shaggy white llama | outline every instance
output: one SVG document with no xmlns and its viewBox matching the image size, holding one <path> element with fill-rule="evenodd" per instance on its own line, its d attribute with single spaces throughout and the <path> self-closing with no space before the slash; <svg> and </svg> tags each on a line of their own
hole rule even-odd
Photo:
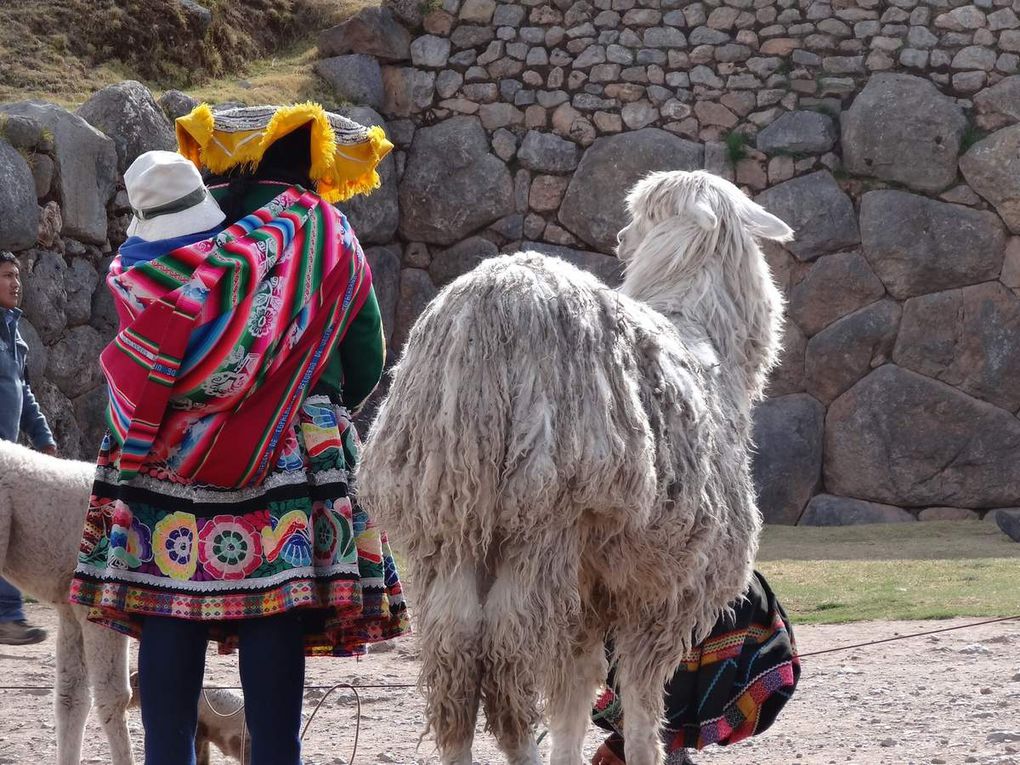
<svg viewBox="0 0 1020 765">
<path fill-rule="evenodd" d="M 49 457 L 10 442 L 0 441 L 0 572 L 25 593 L 56 608 L 59 618 L 57 641 L 56 702 L 58 765 L 79 765 L 86 719 L 91 705 L 89 687 L 109 743 L 111 765 L 130 765 L 134 763 L 125 714 L 132 696 L 128 675 L 127 638 L 86 620 L 87 609 L 67 603 L 70 583 L 76 564 L 95 467 L 89 463 Z M 196 749 L 207 754 L 198 765 L 208 765 L 208 741 L 217 745 L 225 754 L 237 758 L 237 717 L 223 717 L 222 710 L 234 710 L 241 700 L 229 692 L 209 692 L 200 703 Z"/>
<path fill-rule="evenodd" d="M 68 604 L 70 582 L 76 563 L 95 466 L 84 462 L 53 458 L 9 442 L 0 442 L 0 571 L 22 591 L 55 607 L 59 615 L 55 702 L 59 765 L 79 765 L 84 727 L 91 704 L 89 690 L 91 685 L 97 713 L 110 745 L 112 765 L 134 764 L 125 714 L 130 699 L 126 638 L 86 620 L 86 610 Z"/>
<path fill-rule="evenodd" d="M 638 184 L 627 199 L 633 222 L 621 233 L 620 256 L 626 263 L 626 281 L 618 293 L 562 261 L 528 253 L 488 260 L 444 289 L 415 324 L 366 445 L 359 473 L 359 499 L 394 533 L 408 555 L 415 590 L 427 721 L 447 765 L 469 765 L 478 704 L 484 705 L 488 727 L 514 765 L 539 763 L 534 733 L 544 698 L 554 765 L 579 765 L 593 695 L 607 674 L 602 641 L 611 636 L 625 714 L 626 760 L 631 765 L 661 763 L 662 688 L 692 642 L 707 635 L 717 618 L 742 592 L 751 573 L 761 523 L 749 476 L 750 410 L 777 355 L 782 302 L 754 236 L 788 240 L 791 230 L 727 182 L 703 172 L 656 173 Z"/>
</svg>

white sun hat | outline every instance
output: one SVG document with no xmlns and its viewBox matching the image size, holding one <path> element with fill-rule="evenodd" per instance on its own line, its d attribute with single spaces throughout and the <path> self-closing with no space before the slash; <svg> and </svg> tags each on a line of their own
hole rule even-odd
<svg viewBox="0 0 1020 765">
<path fill-rule="evenodd" d="M 202 232 L 217 226 L 225 219 L 225 215 L 204 185 L 200 172 L 190 160 L 175 152 L 165 151 L 150 151 L 140 155 L 125 172 L 124 179 L 127 194 L 134 216 L 127 230 L 128 236 L 136 236 L 148 241 L 159 240 Z"/>
</svg>

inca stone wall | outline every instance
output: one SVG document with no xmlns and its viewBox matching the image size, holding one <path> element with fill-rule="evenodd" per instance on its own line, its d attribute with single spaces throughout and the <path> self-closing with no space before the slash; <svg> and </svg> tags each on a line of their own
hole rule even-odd
<svg viewBox="0 0 1020 765">
<path fill-rule="evenodd" d="M 1020 0 L 968 3 L 909 0 L 732 0 L 690 3 L 677 0 L 524 1 L 447 0 L 424 7 L 413 0 L 395 0 L 321 33 L 316 69 L 355 120 L 383 125 L 398 148 L 382 167 L 383 189 L 346 207 L 372 262 L 392 355 L 397 353 L 418 313 L 444 284 L 500 251 L 530 248 L 566 258 L 615 283 L 622 272 L 612 253 L 627 187 L 650 170 L 704 168 L 729 178 L 796 229 L 797 241 L 767 253 L 790 307 L 783 362 L 757 415 L 757 476 L 763 508 L 770 522 L 819 524 L 978 517 L 990 509 L 1020 505 L 1020 236 Z M 74 116 L 38 106 L 11 105 L 0 161 L 0 204 L 20 212 L 0 221 L 0 245 L 20 249 L 30 272 L 25 302 L 36 352 L 32 370 L 46 407 L 58 414 L 67 451 L 94 452 L 102 397 L 100 378 L 90 364 L 109 335 L 113 317 L 98 278 L 128 219 L 116 175 L 142 150 L 171 145 L 170 120 L 194 105 L 185 94 L 170 92 L 156 105 L 144 87 L 129 82 L 98 94 Z M 15 137 L 10 126 L 27 122 L 40 128 L 36 139 Z"/>
</svg>

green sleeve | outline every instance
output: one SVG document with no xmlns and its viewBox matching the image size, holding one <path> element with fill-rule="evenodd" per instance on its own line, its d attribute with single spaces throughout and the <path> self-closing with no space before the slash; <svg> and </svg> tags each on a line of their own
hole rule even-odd
<svg viewBox="0 0 1020 765">
<path fill-rule="evenodd" d="M 321 380 L 341 394 L 344 406 L 353 412 L 357 410 L 373 392 L 382 377 L 385 361 L 385 343 L 380 310 L 375 293 L 371 290 L 359 312 L 352 321 L 344 338 L 329 360 Z"/>
</svg>

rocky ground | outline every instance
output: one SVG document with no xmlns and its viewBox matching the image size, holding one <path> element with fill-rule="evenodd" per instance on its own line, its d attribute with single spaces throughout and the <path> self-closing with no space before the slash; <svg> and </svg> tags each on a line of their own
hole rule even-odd
<svg viewBox="0 0 1020 765">
<path fill-rule="evenodd" d="M 805 659 L 801 686 L 779 722 L 764 736 L 728 749 L 712 749 L 698 755 L 697 762 L 715 765 L 778 763 L 834 765 L 1020 764 L 1020 622 L 1006 622 Z M 422 723 L 422 701 L 414 689 L 371 689 L 361 692 L 362 714 L 356 763 L 402 763 L 422 765 L 439 762 L 431 741 L 417 742 Z M 0 765 L 54 762 L 56 753 L 51 694 L 47 691 L 16 691 L 0 690 Z M 417 668 L 413 639 L 377 652 L 360 662 L 318 659 L 309 664 L 308 684 L 399 684 L 413 681 Z M 355 736 L 355 700 L 349 690 L 329 697 L 312 723 L 305 740 L 305 765 L 347 765 Z M 799 628 L 797 635 L 803 653 L 974 621 L 960 618 L 949 622 L 875 622 Z M 2 685 L 50 685 L 54 674 L 53 638 L 37 646 L 0 651 Z M 90 717 L 83 762 L 92 765 L 108 762 L 106 744 L 95 719 Z M 208 684 L 236 685 L 236 659 L 210 655 Z M 501 763 L 491 738 L 481 733 L 475 751 L 477 764 Z M 41 606 L 30 606 L 30 618 L 56 631 L 53 611 Z M 129 722 L 139 759 L 142 754 L 142 730 L 137 712 L 132 710 Z M 306 715 L 311 713 L 324 692 L 310 689 L 306 695 Z M 596 731 L 589 734 L 585 753 L 590 755 L 601 739 Z M 222 765 L 228 761 L 217 756 L 213 762 Z"/>
</svg>

